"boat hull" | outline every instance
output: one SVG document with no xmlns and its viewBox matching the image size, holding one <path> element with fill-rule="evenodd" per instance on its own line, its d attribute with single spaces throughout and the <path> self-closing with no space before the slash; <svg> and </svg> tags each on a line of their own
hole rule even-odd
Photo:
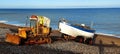
<svg viewBox="0 0 120 54">
<path fill-rule="evenodd" d="M 59 26 L 60 32 L 74 37 L 81 36 L 93 38 L 94 34 L 94 32 L 90 32 L 90 30 L 86 31 L 81 29 L 76 28 L 70 25 L 65 23 L 59 22 Z"/>
</svg>

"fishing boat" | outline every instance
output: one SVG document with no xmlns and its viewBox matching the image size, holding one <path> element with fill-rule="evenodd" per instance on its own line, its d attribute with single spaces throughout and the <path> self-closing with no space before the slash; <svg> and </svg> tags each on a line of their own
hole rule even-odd
<svg viewBox="0 0 120 54">
<path fill-rule="evenodd" d="M 59 23 L 59 29 L 61 33 L 69 35 L 73 37 L 81 36 L 89 38 L 93 38 L 95 31 L 95 30 L 89 27 L 84 24 L 70 24 L 65 21 L 67 20 L 61 20 Z"/>
</svg>

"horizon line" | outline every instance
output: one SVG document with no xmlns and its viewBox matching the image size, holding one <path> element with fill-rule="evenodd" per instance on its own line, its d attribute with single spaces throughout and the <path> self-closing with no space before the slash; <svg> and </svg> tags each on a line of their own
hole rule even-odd
<svg viewBox="0 0 120 54">
<path fill-rule="evenodd" d="M 104 8 L 102 9 L 107 8 L 120 8 L 120 7 L 89 7 L 85 8 L 0 8 L 1 9 L 96 9 L 94 8 L 98 9 L 96 8 L 100 9 L 98 8 Z"/>
</svg>

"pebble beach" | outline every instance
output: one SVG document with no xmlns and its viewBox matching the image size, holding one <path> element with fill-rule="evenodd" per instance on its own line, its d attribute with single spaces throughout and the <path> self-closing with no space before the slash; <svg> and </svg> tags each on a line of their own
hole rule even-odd
<svg viewBox="0 0 120 54">
<path fill-rule="evenodd" d="M 89 45 L 82 43 L 80 43 L 72 41 L 54 41 L 54 42 L 50 44 L 46 44 L 36 45 L 38 44 L 32 45 L 21 45 L 17 46 L 19 45 L 14 45 L 7 43 L 3 40 L 5 40 L 5 34 L 8 33 L 13 33 L 17 31 L 17 28 L 19 28 L 19 26 L 10 25 L 2 23 L 0 23 L 0 52 L 1 52 L 0 54 L 120 54 L 120 38 L 117 38 L 113 36 L 102 35 L 100 34 L 95 34 L 95 44 L 93 45 Z M 59 35 L 59 32 L 57 30 L 54 30 L 51 32 L 55 34 L 53 35 L 57 35 L 55 36 Z"/>
</svg>

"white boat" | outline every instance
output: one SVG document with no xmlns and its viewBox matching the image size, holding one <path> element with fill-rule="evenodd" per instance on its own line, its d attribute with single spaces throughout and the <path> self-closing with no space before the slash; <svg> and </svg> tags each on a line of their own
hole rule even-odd
<svg viewBox="0 0 120 54">
<path fill-rule="evenodd" d="M 59 24 L 59 29 L 61 33 L 69 35 L 73 37 L 81 36 L 89 38 L 93 38 L 95 32 L 96 31 L 90 28 L 88 29 L 89 28 L 84 28 L 86 27 L 85 24 L 80 24 L 79 26 L 77 25 L 69 24 L 64 21 L 60 21 Z"/>
</svg>

